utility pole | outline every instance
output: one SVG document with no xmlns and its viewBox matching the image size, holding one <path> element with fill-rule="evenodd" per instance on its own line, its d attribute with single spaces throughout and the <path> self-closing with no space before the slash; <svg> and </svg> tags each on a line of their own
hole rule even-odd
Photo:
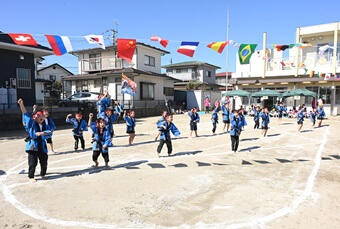
<svg viewBox="0 0 340 229">
<path fill-rule="evenodd" d="M 103 34 L 109 32 L 111 32 L 111 35 L 108 35 L 107 38 L 111 38 L 111 41 L 112 45 L 116 45 L 116 41 L 118 32 L 118 22 L 115 20 L 116 29 L 110 29 L 106 30 Z"/>
</svg>

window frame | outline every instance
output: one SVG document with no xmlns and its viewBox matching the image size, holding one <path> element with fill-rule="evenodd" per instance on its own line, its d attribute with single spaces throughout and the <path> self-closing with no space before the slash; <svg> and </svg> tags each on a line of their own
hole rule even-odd
<svg viewBox="0 0 340 229">
<path fill-rule="evenodd" d="M 152 67 L 155 67 L 155 61 L 156 63 L 155 57 L 147 55 L 145 55 L 144 60 L 144 65 Z M 151 60 L 153 60 L 153 64 L 152 62 Z"/>
<path fill-rule="evenodd" d="M 17 68 L 16 70 L 16 74 L 17 88 L 20 89 L 32 89 L 31 69 L 21 68 Z M 26 70 L 25 73 L 28 73 L 25 76 L 19 75 L 19 72 L 22 70 Z M 20 77 L 22 78 L 19 78 Z"/>
<path fill-rule="evenodd" d="M 140 82 L 140 89 L 141 87 L 140 94 L 141 92 L 140 96 L 141 100 L 154 100 L 155 96 L 155 83 L 145 82 Z M 145 94 L 144 96 L 143 92 L 145 86 L 152 86 L 152 98 L 151 96 L 149 97 L 145 97 Z M 148 87 L 148 93 L 150 92 Z"/>
</svg>

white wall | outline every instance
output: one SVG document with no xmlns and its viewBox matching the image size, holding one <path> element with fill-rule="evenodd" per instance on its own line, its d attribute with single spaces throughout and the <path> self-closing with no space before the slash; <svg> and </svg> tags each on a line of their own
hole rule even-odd
<svg viewBox="0 0 340 229">
<path fill-rule="evenodd" d="M 157 73 L 161 73 L 161 52 L 154 49 L 139 45 L 137 45 L 137 68 L 141 70 L 154 72 Z M 155 67 L 145 65 L 145 55 L 147 55 L 155 58 Z"/>
</svg>

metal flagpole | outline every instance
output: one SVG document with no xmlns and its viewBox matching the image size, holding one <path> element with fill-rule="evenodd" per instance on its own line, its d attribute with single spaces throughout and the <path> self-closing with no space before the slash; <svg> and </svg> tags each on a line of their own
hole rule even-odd
<svg viewBox="0 0 340 229">
<path fill-rule="evenodd" d="M 229 46 L 227 43 L 226 48 L 226 92 L 228 92 L 228 62 L 229 50 Z M 226 37 L 227 41 L 228 43 L 229 41 L 229 27 L 230 29 L 229 20 L 229 6 L 227 6 L 227 36 L 226 34 L 227 38 Z"/>
</svg>

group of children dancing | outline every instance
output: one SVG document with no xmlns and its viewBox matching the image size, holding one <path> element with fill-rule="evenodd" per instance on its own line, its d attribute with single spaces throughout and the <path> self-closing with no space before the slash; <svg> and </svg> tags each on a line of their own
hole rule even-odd
<svg viewBox="0 0 340 229">
<path fill-rule="evenodd" d="M 109 169 L 109 152 L 108 148 L 113 146 L 112 139 L 115 136 L 114 131 L 114 122 L 119 120 L 121 115 L 126 123 L 126 132 L 129 136 L 128 142 L 130 146 L 134 144 L 136 120 L 134 110 L 126 111 L 117 101 L 112 107 L 109 94 L 107 92 L 98 98 L 96 120 L 93 122 L 94 114 L 90 113 L 87 123 L 83 118 L 83 114 L 78 111 L 72 119 L 72 114 L 68 114 L 65 121 L 73 126 L 72 133 L 74 140 L 74 150 L 78 150 L 80 141 L 80 147 L 85 151 L 85 140 L 83 134 L 90 127 L 92 134 L 92 159 L 96 169 L 99 164 L 98 159 L 101 154 L 105 163 L 105 168 Z M 18 103 L 22 113 L 23 124 L 28 134 L 26 140 L 26 151 L 28 154 L 28 176 L 31 181 L 35 181 L 34 174 L 39 159 L 41 167 L 40 175 L 44 180 L 46 175 L 48 156 L 47 144 L 49 144 L 54 154 L 52 135 L 56 128 L 53 120 L 46 109 L 38 110 L 34 107 L 32 118 L 25 108 L 23 100 L 19 98 Z M 239 138 L 247 123 L 245 117 L 243 108 L 231 110 L 229 98 L 222 103 L 217 100 L 214 105 L 211 116 L 211 121 L 213 126 L 212 131 L 214 136 L 216 132 L 219 117 L 218 112 L 222 111 L 223 132 L 230 133 L 232 151 L 236 153 L 239 145 Z M 165 143 L 166 144 L 168 156 L 172 154 L 171 132 L 177 139 L 181 133 L 173 122 L 173 115 L 167 111 L 163 111 L 161 118 L 157 121 L 156 126 L 158 131 L 155 140 L 160 139 L 156 150 L 158 158 Z M 265 137 L 269 128 L 270 119 L 270 115 L 267 108 L 260 109 L 260 106 L 255 106 L 252 112 L 254 116 L 254 129 L 262 128 L 262 135 Z M 199 137 L 197 129 L 200 118 L 198 110 L 195 106 L 188 112 L 190 129 L 190 139 L 194 131 L 195 137 Z M 312 128 L 318 119 L 318 126 L 321 126 L 322 121 L 325 117 L 325 113 L 322 105 L 312 110 L 309 115 L 312 122 Z M 305 106 L 298 113 L 297 117 L 298 131 L 301 131 L 307 110 Z M 281 102 L 275 105 L 278 115 L 278 122 L 281 126 L 283 113 L 287 110 L 284 104 Z"/>
</svg>

